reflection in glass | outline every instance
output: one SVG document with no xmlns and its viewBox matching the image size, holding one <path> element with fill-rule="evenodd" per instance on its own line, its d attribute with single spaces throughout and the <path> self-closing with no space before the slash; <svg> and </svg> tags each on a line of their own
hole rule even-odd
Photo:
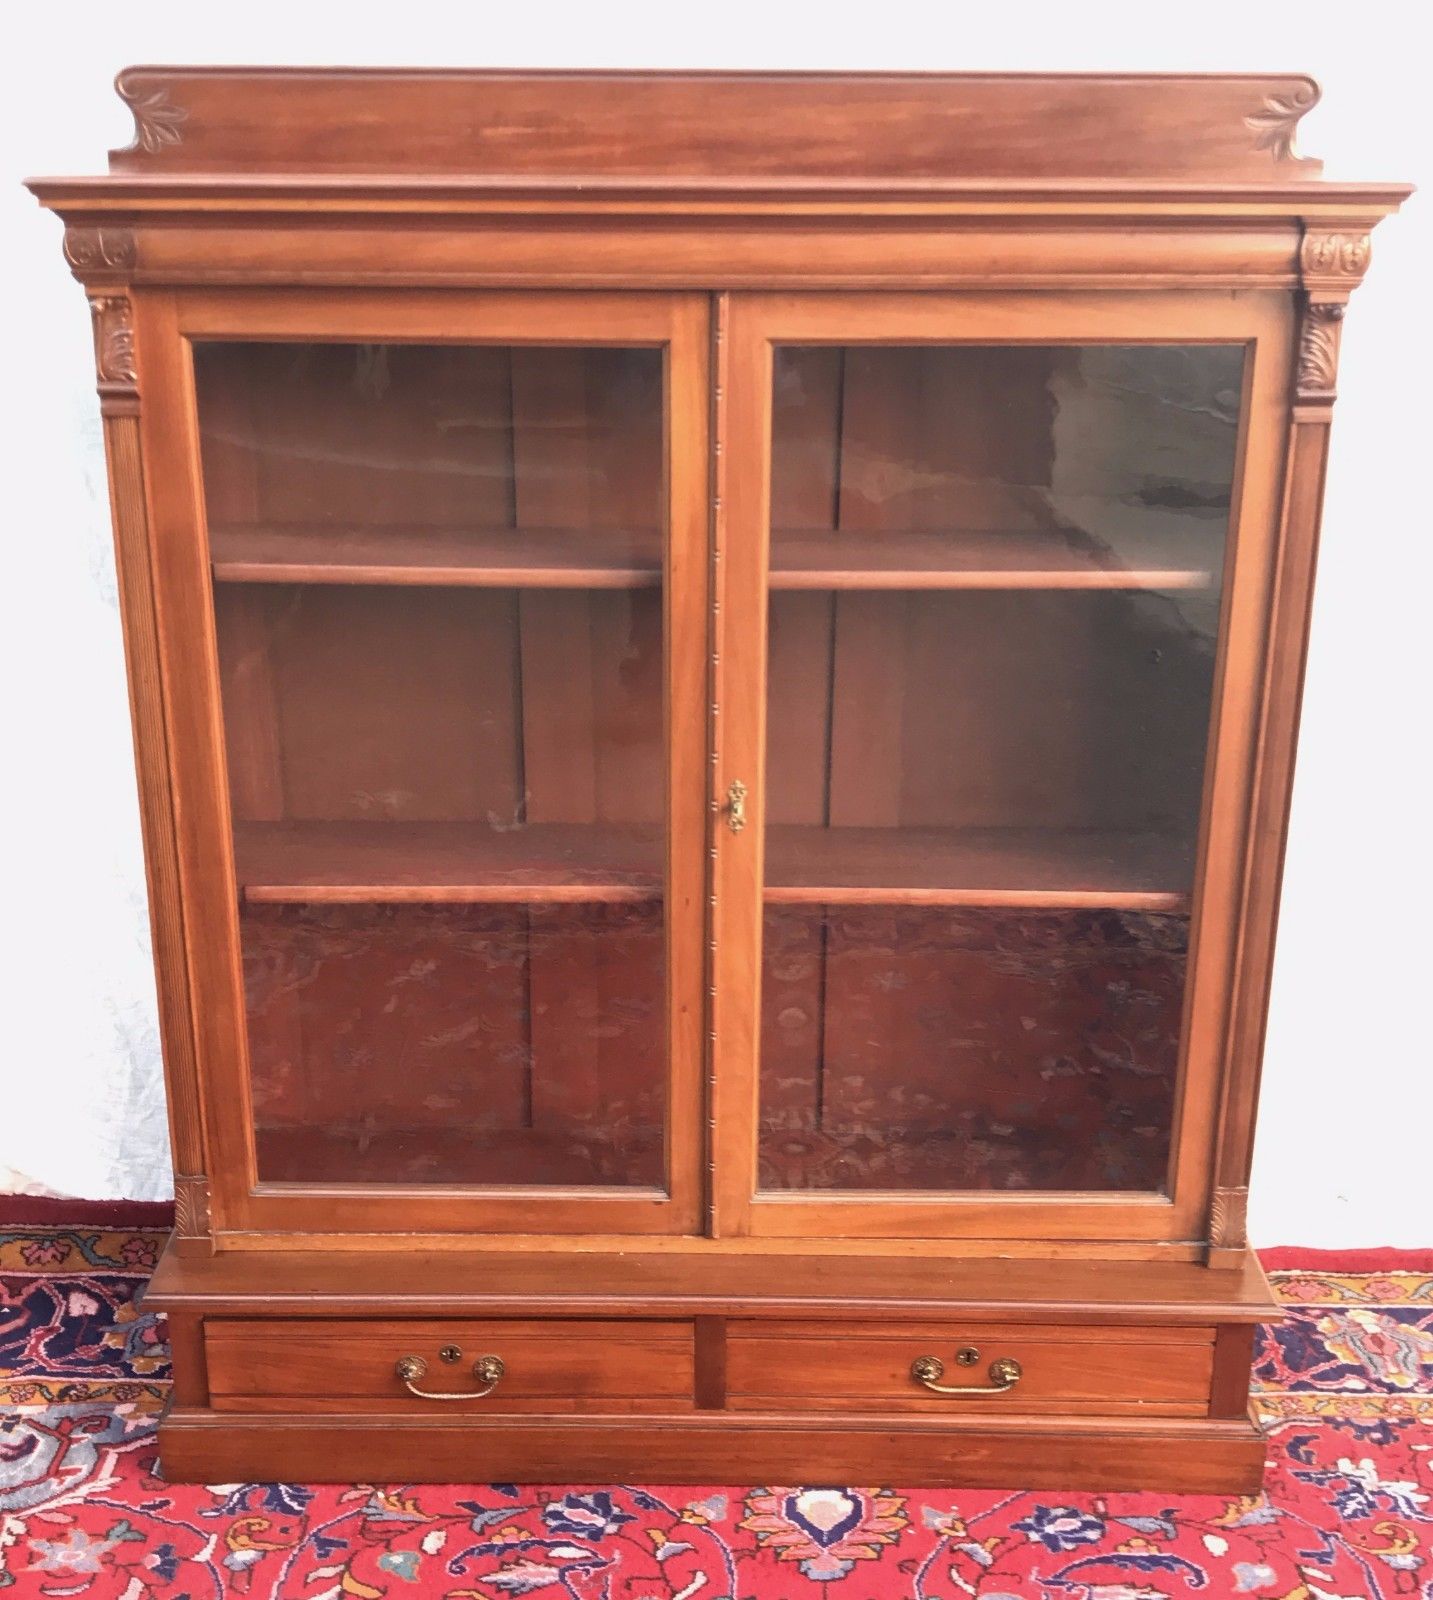
<svg viewBox="0 0 1433 1600">
<path fill-rule="evenodd" d="M 662 1184 L 663 959 L 661 909 L 653 905 L 386 905 L 255 905 L 244 914 L 244 957 L 251 1053 L 256 1063 L 254 1106 L 260 1173 L 270 1179 L 336 1183 L 556 1185 Z"/>
<path fill-rule="evenodd" d="M 1168 1159 L 1187 931 L 1183 917 L 1115 911 L 1027 911 L 900 906 L 771 907 L 764 918 L 760 1184 L 770 1190 L 1152 1190 L 1160 1188 Z"/>
</svg>

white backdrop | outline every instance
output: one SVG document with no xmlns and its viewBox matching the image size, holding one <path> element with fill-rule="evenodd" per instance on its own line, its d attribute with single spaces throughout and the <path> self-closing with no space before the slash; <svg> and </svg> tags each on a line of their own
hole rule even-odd
<svg viewBox="0 0 1433 1600">
<path fill-rule="evenodd" d="M 242 9 L 134 1 L 122 8 L 72 4 L 11 14 L 0 196 L 8 271 L 3 495 L 5 500 L 0 666 L 9 772 L 1 791 L 6 992 L 0 1044 L 0 1187 L 151 1199 L 168 1194 L 166 1141 L 113 568 L 86 304 L 60 259 L 58 224 L 17 188 L 23 174 L 101 170 L 105 149 L 129 141 L 131 121 L 109 84 L 122 64 L 160 61 L 449 65 L 1048 70 L 1308 70 L 1324 83 L 1325 102 L 1304 120 L 1302 148 L 1325 157 L 1329 177 L 1429 181 L 1426 61 L 1408 39 L 1406 3 L 1280 7 L 1207 0 L 1195 10 L 1149 5 L 921 5 L 892 0 L 873 6 L 609 4 L 332 6 L 253 0 Z M 1430 204 L 1426 195 L 1378 230 L 1369 281 L 1354 298 L 1346 331 L 1251 1207 L 1255 1243 L 1433 1245 L 1428 1173 L 1433 1132 L 1433 1056 L 1428 1041 L 1430 855 L 1428 616 L 1433 577 L 1428 475 Z"/>
</svg>

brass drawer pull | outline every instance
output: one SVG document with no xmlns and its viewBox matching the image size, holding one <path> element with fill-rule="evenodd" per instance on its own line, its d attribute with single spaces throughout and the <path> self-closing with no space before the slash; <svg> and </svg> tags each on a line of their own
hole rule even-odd
<svg viewBox="0 0 1433 1600">
<path fill-rule="evenodd" d="M 426 1373 L 428 1364 L 421 1356 L 408 1355 L 399 1359 L 395 1366 L 395 1373 L 412 1395 L 426 1399 L 445 1401 L 458 1401 L 480 1399 L 493 1392 L 505 1373 L 505 1364 L 499 1357 L 492 1355 L 482 1356 L 473 1363 L 473 1375 L 486 1387 L 464 1392 L 429 1391 L 417 1387 L 417 1383 Z"/>
<path fill-rule="evenodd" d="M 910 1370 L 912 1378 L 928 1390 L 943 1395 L 972 1396 L 987 1396 L 1002 1393 L 1014 1387 L 1022 1375 L 1022 1368 L 1019 1362 L 1011 1358 L 999 1358 L 991 1362 L 988 1370 L 991 1381 L 990 1385 L 946 1385 L 939 1382 L 945 1371 L 944 1363 L 935 1356 L 921 1356 L 913 1362 Z"/>
</svg>

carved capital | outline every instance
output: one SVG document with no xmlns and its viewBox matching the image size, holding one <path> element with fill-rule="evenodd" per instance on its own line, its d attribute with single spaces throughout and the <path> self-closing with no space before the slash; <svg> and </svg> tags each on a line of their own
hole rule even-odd
<svg viewBox="0 0 1433 1600">
<path fill-rule="evenodd" d="M 174 1180 L 175 1190 L 175 1234 L 182 1238 L 207 1238 L 209 1231 L 209 1187 L 206 1177 L 200 1176 L 176 1175 Z"/>
<path fill-rule="evenodd" d="M 182 126 L 188 117 L 187 109 L 171 102 L 167 86 L 156 86 L 134 72 L 123 72 L 115 80 L 116 92 L 129 108 L 135 122 L 135 134 L 130 148 L 144 151 L 152 154 L 182 142 Z"/>
<path fill-rule="evenodd" d="M 1215 1188 L 1213 1193 L 1210 1216 L 1210 1245 L 1216 1249 L 1237 1249 L 1246 1245 L 1247 1188 L 1242 1187 Z"/>
<path fill-rule="evenodd" d="M 1359 284 L 1367 268 L 1371 254 L 1370 235 L 1366 232 L 1337 232 L 1309 229 L 1304 233 L 1300 257 L 1301 276 L 1305 287 L 1311 291 L 1322 290 L 1346 294 Z"/>
<path fill-rule="evenodd" d="M 136 248 L 134 236 L 129 230 L 71 226 L 66 228 L 63 243 L 65 259 L 77 276 L 127 273 L 136 263 Z"/>
</svg>

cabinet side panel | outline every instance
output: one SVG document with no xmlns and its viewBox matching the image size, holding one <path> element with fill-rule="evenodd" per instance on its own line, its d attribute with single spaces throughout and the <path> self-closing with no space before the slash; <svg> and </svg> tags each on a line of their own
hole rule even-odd
<svg viewBox="0 0 1433 1600">
<path fill-rule="evenodd" d="M 1366 269 L 1369 257 L 1367 233 L 1331 234 L 1310 231 L 1305 237 L 1300 257 L 1307 290 L 1301 312 L 1277 558 L 1260 717 L 1242 905 L 1243 932 L 1231 1017 L 1229 1060 L 1212 1183 L 1208 1259 L 1211 1266 L 1235 1265 L 1246 1252 L 1245 1216 L 1295 757 L 1341 332 L 1348 297 Z"/>
<path fill-rule="evenodd" d="M 92 293 L 98 386 L 100 393 L 136 764 L 176 1192 L 176 1231 L 186 1248 L 208 1250 L 207 1179 L 201 1128 L 201 1097 L 197 1072 L 179 883 L 168 730 L 162 692 L 151 560 L 151 533 L 141 432 L 141 391 L 138 348 L 161 335 L 147 327 L 144 301 L 123 292 Z"/>
</svg>

